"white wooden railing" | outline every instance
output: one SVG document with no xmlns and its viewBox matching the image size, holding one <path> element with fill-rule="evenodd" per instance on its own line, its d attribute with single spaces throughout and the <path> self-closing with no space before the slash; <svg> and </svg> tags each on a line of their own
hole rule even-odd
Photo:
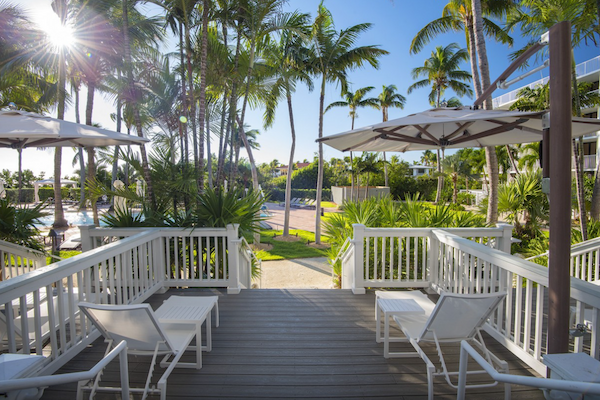
<svg viewBox="0 0 600 400">
<path fill-rule="evenodd" d="M 133 232 L 91 228 L 85 230 L 89 236 L 81 243 L 90 242 L 89 237 L 98 243 L 108 243 L 76 256 L 32 271 L 0 283 L 0 307 L 4 308 L 0 315 L 0 343 L 9 353 L 42 354 L 47 356 L 43 373 L 52 373 L 99 336 L 79 311 L 77 305 L 81 301 L 105 304 L 122 304 L 141 303 L 153 294 L 171 287 L 225 287 L 229 293 L 238 293 L 243 287 L 250 287 L 251 267 L 249 256 L 241 257 L 237 225 L 230 225 L 226 228 L 196 229 L 162 228 L 143 229 Z M 109 243 L 102 236 L 107 237 L 129 237 Z"/>
<path fill-rule="evenodd" d="M 452 234 L 446 230 L 436 230 L 432 233 L 437 237 L 439 246 L 437 253 L 441 261 L 440 266 L 451 279 L 443 279 L 439 276 L 432 279 L 432 286 L 438 290 L 462 293 L 481 293 L 505 290 L 508 294 L 505 301 L 486 325 L 486 331 L 540 374 L 546 374 L 546 368 L 540 360 L 546 348 L 547 332 L 543 327 L 547 327 L 548 289 L 548 268 L 539 265 L 497 250 L 488 248 L 472 241 Z M 597 331 L 600 306 L 600 293 L 594 285 L 576 278 L 571 278 L 571 297 L 575 310 L 575 323 L 582 322 L 586 314 L 591 317 L 594 328 L 589 335 L 573 338 L 572 344 L 574 352 L 588 351 L 590 355 L 596 358 L 600 355 L 599 351 Z"/>
<path fill-rule="evenodd" d="M 575 244 L 571 246 L 570 269 L 570 276 L 578 278 L 590 282 L 595 282 L 600 285 L 600 237 Z M 544 259 L 547 263 L 547 259 L 549 252 L 547 252 L 525 259 L 531 261 L 538 259 Z"/>
<path fill-rule="evenodd" d="M 338 258 L 342 260 L 342 289 L 352 289 L 355 294 L 365 293 L 365 287 L 385 287 L 402 288 L 429 287 L 433 276 L 438 274 L 438 259 L 430 256 L 431 252 L 436 255 L 437 239 L 432 234 L 434 228 L 368 228 L 361 224 L 353 224 L 354 235 L 351 244 Z M 478 241 L 488 247 L 497 248 L 509 253 L 512 225 L 500 224 L 495 228 L 447 228 L 449 232 Z"/>
<path fill-rule="evenodd" d="M 46 256 L 43 252 L 1 240 L 0 241 L 0 280 L 6 280 L 31 271 L 46 265 Z"/>
</svg>

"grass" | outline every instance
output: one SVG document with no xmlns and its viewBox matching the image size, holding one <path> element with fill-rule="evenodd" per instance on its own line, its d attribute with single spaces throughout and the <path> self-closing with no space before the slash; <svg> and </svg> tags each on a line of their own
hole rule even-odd
<svg viewBox="0 0 600 400">
<path fill-rule="evenodd" d="M 67 259 L 75 256 L 81 254 L 81 250 L 71 250 L 67 251 L 61 250 L 59 254 L 59 256 L 63 259 Z M 46 259 L 47 261 L 47 265 L 48 265 L 54 262 L 58 261 L 48 256 Z"/>
<path fill-rule="evenodd" d="M 283 232 L 280 230 L 261 231 L 261 244 L 269 244 L 273 247 L 269 250 L 261 250 L 257 252 L 257 257 L 264 261 L 316 257 L 325 257 L 327 254 L 327 249 L 323 249 L 307 246 L 307 241 L 314 242 L 315 238 L 314 233 L 301 230 L 290 230 L 290 234 L 295 236 L 296 234 L 302 239 L 298 241 L 286 242 L 272 239 L 274 235 L 280 236 Z M 323 238 L 323 242 L 327 242 L 327 238 Z"/>
<path fill-rule="evenodd" d="M 332 208 L 338 208 L 338 205 L 336 203 L 329 201 L 322 201 L 321 203 L 321 207 Z"/>
</svg>

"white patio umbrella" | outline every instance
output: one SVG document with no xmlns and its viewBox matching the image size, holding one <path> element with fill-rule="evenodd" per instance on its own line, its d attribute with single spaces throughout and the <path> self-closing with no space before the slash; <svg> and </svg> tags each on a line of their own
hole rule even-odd
<svg viewBox="0 0 600 400">
<path fill-rule="evenodd" d="M 480 147 L 533 142 L 542 140 L 542 116 L 545 112 L 534 112 L 474 110 L 469 108 L 460 107 L 456 108 L 437 108 L 381 123 L 321 138 L 317 140 L 341 151 L 401 152 L 442 148 Z M 578 137 L 600 130 L 600 120 L 585 118 L 573 118 L 572 137 Z"/>
<path fill-rule="evenodd" d="M 19 110 L 0 110 L 0 147 L 18 149 L 32 147 L 94 147 L 116 145 L 141 144 L 149 141 L 149 139 L 124 134 L 105 129 L 75 123 Z"/>
</svg>

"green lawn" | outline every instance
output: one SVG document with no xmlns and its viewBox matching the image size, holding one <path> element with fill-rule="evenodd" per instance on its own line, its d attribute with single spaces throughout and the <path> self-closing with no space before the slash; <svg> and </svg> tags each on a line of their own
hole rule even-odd
<svg viewBox="0 0 600 400">
<path fill-rule="evenodd" d="M 271 250 L 261 250 L 257 252 L 257 257 L 265 261 L 272 260 L 293 259 L 298 258 L 319 257 L 323 257 L 327 255 L 327 249 L 320 249 L 308 246 L 306 241 L 315 242 L 314 233 L 301 230 L 290 230 L 290 234 L 297 235 L 302 240 L 290 242 L 279 241 L 272 239 L 274 235 L 280 236 L 283 232 L 280 230 L 261 231 L 261 244 L 269 243 L 273 246 Z M 323 242 L 327 242 L 327 238 L 323 238 Z"/>
<path fill-rule="evenodd" d="M 337 208 L 338 206 L 337 204 L 330 201 L 322 201 L 321 204 L 322 207 L 331 208 Z"/>
</svg>

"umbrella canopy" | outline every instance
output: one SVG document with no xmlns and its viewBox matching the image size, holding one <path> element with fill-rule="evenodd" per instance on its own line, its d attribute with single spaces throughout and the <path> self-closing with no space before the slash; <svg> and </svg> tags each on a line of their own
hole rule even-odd
<svg viewBox="0 0 600 400">
<path fill-rule="evenodd" d="M 126 212 L 127 210 L 126 198 L 119 196 L 114 196 L 114 204 L 113 204 L 115 212 L 118 211 L 122 213 Z M 115 180 L 113 183 L 114 188 L 116 191 L 120 191 L 124 190 L 125 184 L 120 180 Z"/>
<path fill-rule="evenodd" d="M 30 147 L 94 147 L 116 145 L 141 144 L 149 141 L 148 139 L 116 132 L 91 126 L 84 125 L 32 113 L 16 110 L 5 110 L 0 112 L 0 147 L 16 149 Z"/>
<path fill-rule="evenodd" d="M 441 148 L 453 148 L 480 147 L 533 142 L 542 140 L 542 115 L 546 112 L 534 112 L 474 110 L 467 108 L 436 108 L 363 128 L 321 138 L 317 140 L 341 151 L 373 151 L 400 152 Z M 572 137 L 578 137 L 600 130 L 600 120 L 585 118 L 573 118 Z"/>
</svg>

